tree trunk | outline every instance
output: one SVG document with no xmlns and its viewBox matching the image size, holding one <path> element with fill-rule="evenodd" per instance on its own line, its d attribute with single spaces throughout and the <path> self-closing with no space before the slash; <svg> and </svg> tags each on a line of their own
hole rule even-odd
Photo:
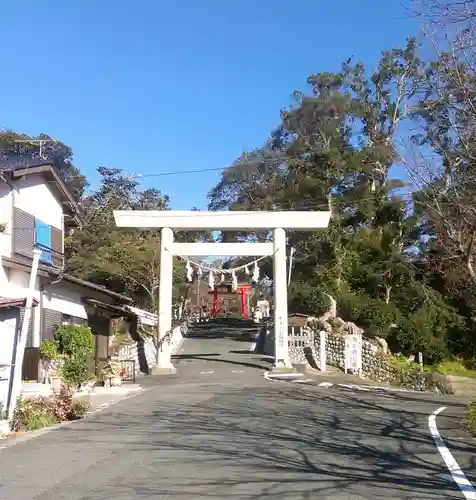
<svg viewBox="0 0 476 500">
<path fill-rule="evenodd" d="M 331 316 L 331 318 L 335 319 L 337 315 L 337 304 L 335 299 L 330 295 L 326 293 L 325 295 L 329 298 L 330 304 L 329 313 Z"/>
</svg>

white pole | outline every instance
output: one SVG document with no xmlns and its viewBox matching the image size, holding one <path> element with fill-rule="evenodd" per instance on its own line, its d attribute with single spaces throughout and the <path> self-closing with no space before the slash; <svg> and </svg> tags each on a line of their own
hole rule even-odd
<svg viewBox="0 0 476 500">
<path fill-rule="evenodd" d="M 15 363 L 13 371 L 13 378 L 11 386 L 11 391 L 10 402 L 8 410 L 8 420 L 12 419 L 17 400 L 21 393 L 21 385 L 22 369 L 28 329 L 32 314 L 33 301 L 38 271 L 39 259 L 41 255 L 41 250 L 34 249 L 29 285 L 27 293 L 24 315 L 19 335 L 16 335 L 15 348 Z"/>
<path fill-rule="evenodd" d="M 326 333 L 325 331 L 321 331 L 319 332 L 320 338 L 320 370 L 323 372 L 327 371 L 326 370 Z"/>
<path fill-rule="evenodd" d="M 294 247 L 291 247 L 290 251 L 289 266 L 288 279 L 287 284 L 289 288 L 289 286 L 291 282 L 291 276 L 293 261 L 293 256 L 295 252 L 295 251 Z"/>
<path fill-rule="evenodd" d="M 169 228 L 161 228 L 161 235 L 160 271 L 159 292 L 159 313 L 158 324 L 159 328 L 158 335 L 158 342 L 162 339 L 171 328 L 172 324 L 172 297 L 173 275 L 173 255 L 171 251 L 173 240 L 173 230 Z M 170 350 L 168 344 L 157 350 L 157 367 L 162 368 L 172 368 L 170 357 Z"/>
<path fill-rule="evenodd" d="M 288 319 L 287 296 L 286 249 L 286 234 L 284 229 L 280 228 L 273 229 L 273 249 L 274 253 L 273 272 L 274 304 L 274 322 L 275 344 L 275 367 L 290 367 L 288 348 Z"/>
</svg>

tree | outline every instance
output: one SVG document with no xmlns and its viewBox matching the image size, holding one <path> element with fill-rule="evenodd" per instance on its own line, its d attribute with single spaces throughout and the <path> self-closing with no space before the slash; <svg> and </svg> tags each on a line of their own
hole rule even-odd
<svg viewBox="0 0 476 500">
<path fill-rule="evenodd" d="M 419 118 L 421 132 L 413 136 L 414 143 L 420 148 L 424 147 L 430 150 L 432 154 L 419 153 L 406 164 L 419 189 L 414 199 L 421 222 L 421 228 L 430 239 L 428 248 L 432 253 L 432 259 L 444 268 L 449 266 L 460 268 L 462 282 L 468 279 L 476 286 L 476 273 L 474 262 L 476 255 L 476 148 L 476 109 L 474 105 L 476 94 L 475 58 L 472 50 L 460 45 L 460 50 L 456 50 L 454 44 L 460 44 L 455 38 L 451 52 L 438 52 L 438 58 L 427 65 L 418 110 L 415 116 Z"/>
<path fill-rule="evenodd" d="M 48 160 L 52 162 L 72 194 L 75 200 L 79 201 L 83 195 L 88 184 L 86 179 L 73 164 L 73 153 L 71 148 L 45 134 L 40 134 L 36 137 L 32 137 L 11 131 L 0 132 L 0 154 L 3 158 L 10 159 L 17 157 L 39 158 Z"/>
<path fill-rule="evenodd" d="M 404 181 L 391 175 L 392 166 L 406 158 L 407 150 L 401 149 L 398 139 L 402 125 L 407 129 L 423 119 L 421 103 L 429 83 L 431 63 L 419 59 L 417 42 L 410 38 L 406 46 L 383 52 L 375 71 L 368 73 L 363 64 L 347 60 L 338 73 L 320 73 L 308 77 L 309 92 L 295 92 L 293 105 L 281 112 L 281 124 L 260 149 L 241 156 L 234 165 L 225 171 L 218 185 L 209 192 L 210 209 L 249 210 L 329 210 L 332 216 L 329 228 L 325 232 L 289 234 L 289 245 L 297 249 L 289 294 L 292 307 L 305 312 L 318 314 L 328 307 L 328 293 L 337 299 L 339 314 L 366 328 L 368 334 L 386 336 L 393 347 L 409 352 L 419 348 L 428 359 L 436 361 L 450 352 L 461 352 L 467 324 L 462 315 L 461 304 L 456 308 L 454 296 L 449 297 L 436 287 L 436 269 L 428 265 L 428 233 L 423 231 L 423 215 L 416 197 L 412 198 Z M 237 238 L 268 238 L 268 234 L 243 233 L 230 236 Z M 431 135 L 428 127 L 422 131 L 428 142 Z M 440 228 L 434 228 L 440 238 L 444 234 Z"/>
<path fill-rule="evenodd" d="M 111 290 L 129 295 L 137 306 L 158 312 L 158 287 L 160 276 L 160 230 L 128 230 L 116 227 L 112 211 L 125 209 L 156 210 L 168 210 L 169 198 L 156 188 L 141 189 L 137 179 L 126 175 L 119 169 L 100 167 L 98 171 L 101 178 L 100 187 L 81 201 L 83 226 L 73 233 L 65 242 L 67 254 L 67 271 L 76 276 L 89 281 L 106 286 Z M 177 261 L 174 266 L 174 299 L 177 300 L 188 291 L 185 279 L 185 265 L 183 261 Z M 179 241 L 189 238 L 205 239 L 211 236 L 206 233 L 178 233 L 174 236 Z"/>
</svg>

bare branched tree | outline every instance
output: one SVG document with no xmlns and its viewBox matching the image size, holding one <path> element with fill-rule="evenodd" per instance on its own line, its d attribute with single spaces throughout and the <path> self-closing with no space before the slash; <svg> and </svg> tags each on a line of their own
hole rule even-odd
<svg viewBox="0 0 476 500">
<path fill-rule="evenodd" d="M 413 134 L 413 141 L 418 147 L 411 159 L 405 158 L 408 170 L 418 190 L 415 200 L 417 209 L 421 216 L 431 243 L 440 262 L 448 262 L 464 269 L 463 277 L 476 284 L 475 260 L 476 256 L 476 62 L 472 41 L 472 32 L 459 27 L 451 38 L 446 36 L 444 48 L 438 39 L 432 39 L 436 59 L 429 63 L 420 84 L 420 96 L 417 108 L 413 116 L 419 123 L 418 132 Z M 476 1 L 465 1 L 443 2 L 428 0 L 421 3 L 432 9 L 434 22 L 443 23 L 471 22 L 476 12 Z"/>
<path fill-rule="evenodd" d="M 415 15 L 419 16 L 425 21 L 429 22 L 433 25 L 446 28 L 450 25 L 457 25 L 468 28 L 471 27 L 476 20 L 476 0 L 413 0 L 411 3 L 411 9 Z"/>
</svg>

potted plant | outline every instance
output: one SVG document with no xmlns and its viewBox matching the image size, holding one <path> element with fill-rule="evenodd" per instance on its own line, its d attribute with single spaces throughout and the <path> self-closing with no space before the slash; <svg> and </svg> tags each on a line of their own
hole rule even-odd
<svg viewBox="0 0 476 500">
<path fill-rule="evenodd" d="M 104 367 L 101 371 L 101 376 L 102 380 L 106 386 L 120 386 L 122 383 L 121 372 L 122 370 L 121 363 L 117 361 L 112 361 L 110 360 Z"/>
<path fill-rule="evenodd" d="M 59 351 L 59 346 L 57 341 L 53 340 L 47 340 L 42 342 L 40 349 L 40 355 L 42 362 L 42 381 L 44 384 L 51 383 L 53 392 L 59 392 L 62 385 L 62 377 L 56 372 L 57 366 L 62 357 Z"/>
</svg>

